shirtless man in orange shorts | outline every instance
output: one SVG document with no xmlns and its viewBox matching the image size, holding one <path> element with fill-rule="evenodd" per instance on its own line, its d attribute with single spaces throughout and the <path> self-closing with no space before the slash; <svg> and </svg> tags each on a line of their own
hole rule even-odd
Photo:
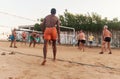
<svg viewBox="0 0 120 79">
<path fill-rule="evenodd" d="M 112 35 L 110 31 L 108 30 L 108 26 L 105 25 L 103 31 L 102 38 L 103 42 L 102 43 L 101 50 L 100 54 L 103 54 L 104 51 L 103 51 L 105 48 L 106 43 L 107 45 L 107 47 L 109 51 L 109 54 L 112 54 L 110 46 L 110 43 Z"/>
<path fill-rule="evenodd" d="M 45 65 L 46 61 L 47 51 L 48 43 L 51 39 L 52 42 L 53 54 L 53 59 L 55 62 L 56 58 L 56 51 L 57 53 L 56 42 L 58 36 L 58 43 L 60 43 L 60 29 L 59 25 L 60 27 L 60 22 L 58 18 L 55 16 L 56 12 L 56 9 L 54 8 L 51 9 L 51 14 L 45 17 L 44 21 L 43 22 L 43 29 L 44 37 L 43 35 L 44 39 L 44 44 L 43 51 L 44 59 L 42 63 L 41 64 L 41 65 Z"/>
</svg>

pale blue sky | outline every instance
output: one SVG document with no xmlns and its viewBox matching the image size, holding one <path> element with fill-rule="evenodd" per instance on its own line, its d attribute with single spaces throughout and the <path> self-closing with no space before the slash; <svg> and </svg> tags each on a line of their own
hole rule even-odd
<svg viewBox="0 0 120 79">
<path fill-rule="evenodd" d="M 87 12 L 92 13 L 90 12 L 95 12 L 102 16 L 103 17 L 108 17 L 110 19 L 114 18 L 112 17 L 116 17 L 120 18 L 120 13 L 119 9 L 120 5 L 120 0 L 0 0 L 0 12 L 5 12 L 16 15 L 28 18 L 35 20 L 37 20 L 37 18 L 42 18 L 49 14 L 50 14 L 50 9 L 54 7 L 55 8 L 57 9 L 57 15 L 59 14 L 63 14 L 66 8 L 69 12 L 76 14 L 76 13 L 81 14 L 86 14 Z M 0 26 L 2 25 L 6 26 L 15 27 L 19 25 L 26 25 L 33 24 L 36 22 L 25 20 L 26 19 L 21 19 L 16 17 L 10 16 L 0 13 Z"/>
</svg>

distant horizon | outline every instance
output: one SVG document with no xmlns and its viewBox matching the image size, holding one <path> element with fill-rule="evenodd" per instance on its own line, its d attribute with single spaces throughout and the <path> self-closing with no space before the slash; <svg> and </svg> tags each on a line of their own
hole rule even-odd
<svg viewBox="0 0 120 79">
<path fill-rule="evenodd" d="M 76 0 L 72 1 L 64 0 L 33 0 L 3 0 L 1 1 L 0 2 L 0 25 L 8 26 L 12 27 L 16 27 L 20 25 L 29 25 L 34 24 L 39 21 L 36 20 L 42 18 L 51 13 L 50 12 L 51 8 L 56 8 L 57 10 L 57 16 L 59 15 L 63 15 L 66 9 L 68 10 L 68 12 L 75 14 L 85 14 L 94 12 L 95 13 L 99 14 L 102 18 L 106 17 L 111 20 L 111 19 L 115 18 L 119 18 L 117 19 L 120 20 L 120 11 L 118 9 L 120 6 L 120 0 L 94 0 L 90 1 L 86 0 Z M 31 21 L 34 20 L 36 21 Z M 18 17 L 20 18 L 17 18 Z M 25 19 L 22 19 L 23 18 Z"/>
</svg>

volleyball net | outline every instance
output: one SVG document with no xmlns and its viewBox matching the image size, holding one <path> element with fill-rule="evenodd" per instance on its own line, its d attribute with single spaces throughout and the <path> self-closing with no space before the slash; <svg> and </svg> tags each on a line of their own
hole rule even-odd
<svg viewBox="0 0 120 79">
<path fill-rule="evenodd" d="M 60 32 L 60 40 L 62 45 L 75 45 L 76 44 L 75 33 L 75 29 L 70 27 L 60 26 L 61 31 Z M 28 37 L 30 33 L 34 31 L 33 30 L 25 29 L 20 29 L 17 31 L 19 31 L 18 35 L 17 35 L 19 40 L 20 39 L 22 38 L 21 35 L 22 31 L 25 31 L 27 33 Z M 35 31 L 40 34 L 41 43 L 44 43 L 43 34 L 41 31 Z M 28 40 L 27 39 L 27 41 L 28 41 Z"/>
<path fill-rule="evenodd" d="M 61 40 L 60 38 L 61 44 L 68 45 L 73 45 L 73 47 L 76 43 L 75 34 L 75 29 L 70 27 L 60 26 L 61 31 L 60 34 Z"/>
</svg>

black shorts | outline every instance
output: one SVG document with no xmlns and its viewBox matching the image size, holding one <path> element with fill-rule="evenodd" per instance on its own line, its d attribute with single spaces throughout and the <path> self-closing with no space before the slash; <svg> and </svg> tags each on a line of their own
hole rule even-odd
<svg viewBox="0 0 120 79">
<path fill-rule="evenodd" d="M 80 42 L 80 40 L 77 41 Z"/>
<path fill-rule="evenodd" d="M 106 42 L 110 42 L 111 40 L 111 38 L 109 37 L 105 37 L 104 41 Z"/>
<path fill-rule="evenodd" d="M 26 37 L 23 37 L 23 39 L 26 39 Z"/>
<path fill-rule="evenodd" d="M 78 47 L 80 43 L 80 40 L 78 40 Z"/>
<path fill-rule="evenodd" d="M 85 44 L 86 42 L 86 40 L 80 40 L 81 43 Z"/>
<path fill-rule="evenodd" d="M 89 41 L 90 44 L 94 43 L 92 42 L 94 41 Z"/>
</svg>

